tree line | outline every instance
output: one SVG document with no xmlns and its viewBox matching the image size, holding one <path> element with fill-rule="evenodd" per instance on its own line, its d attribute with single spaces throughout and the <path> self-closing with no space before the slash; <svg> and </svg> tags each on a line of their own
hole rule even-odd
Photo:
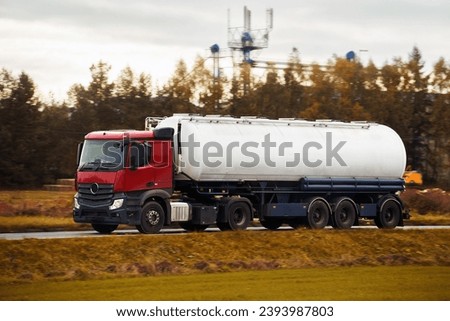
<svg viewBox="0 0 450 321">
<path fill-rule="evenodd" d="M 407 60 L 396 58 L 379 68 L 370 60 L 365 66 L 358 58 L 350 60 L 334 56 L 325 66 L 317 64 L 303 64 L 297 51 L 293 50 L 288 59 L 288 63 L 281 69 L 274 64 L 268 63 L 263 76 L 255 77 L 250 64 L 246 63 L 236 66 L 232 76 L 216 75 L 199 56 L 190 69 L 182 59 L 178 62 L 171 78 L 160 88 L 153 88 L 151 76 L 143 73 L 137 75 L 129 66 L 122 70 L 118 78 L 112 81 L 109 77 L 111 66 L 102 61 L 90 66 L 91 78 L 89 85 L 74 84 L 70 89 L 64 102 L 45 102 L 37 95 L 35 83 L 27 73 L 23 72 L 16 76 L 4 68 L 0 72 L 0 186 L 4 188 L 10 187 L 27 188 L 53 182 L 56 178 L 73 177 L 75 170 L 76 146 L 89 131 L 125 128 L 142 129 L 146 116 L 168 116 L 175 113 L 218 114 L 238 116 L 249 115 L 272 118 L 329 119 L 348 121 L 358 120 L 378 122 L 392 127 L 401 137 L 407 149 L 407 165 L 422 172 L 427 183 L 450 187 L 450 64 L 443 58 L 439 59 L 427 73 L 420 49 L 414 46 Z"/>
</svg>

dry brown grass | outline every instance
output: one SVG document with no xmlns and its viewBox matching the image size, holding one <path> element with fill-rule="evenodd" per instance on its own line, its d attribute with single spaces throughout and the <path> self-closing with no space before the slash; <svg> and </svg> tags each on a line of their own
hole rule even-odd
<svg viewBox="0 0 450 321">
<path fill-rule="evenodd" d="M 313 230 L 255 231 L 208 233 L 193 233 L 178 235 L 133 235 L 96 238 L 6 241 L 0 241 L 0 284 L 11 282 L 27 282 L 43 280 L 58 280 L 91 279 L 176 274 L 185 274 L 256 270 L 286 269 L 312 267 L 359 266 L 400 266 L 407 265 L 450 266 L 450 233 L 446 230 L 355 230 L 346 231 L 332 230 Z"/>
<path fill-rule="evenodd" d="M 65 231 L 82 230 L 91 229 L 91 226 L 88 224 L 75 224 L 71 216 L 67 215 L 67 217 L 51 217 L 38 215 L 36 216 L 18 216 L 4 217 L 0 216 L 0 233 L 19 232 L 27 232 L 50 231 L 60 231 L 67 230 Z"/>
<path fill-rule="evenodd" d="M 14 191 L 0 191 L 0 217 L 21 216 L 36 216 L 59 217 L 66 217 L 71 214 L 74 192 L 53 191 L 35 190 L 16 190 Z"/>
<path fill-rule="evenodd" d="M 418 213 L 422 215 L 430 213 L 445 214 L 450 215 L 450 193 L 438 188 L 417 189 L 413 188 L 409 188 L 401 194 L 401 197 L 406 204 L 412 209 Z"/>
</svg>

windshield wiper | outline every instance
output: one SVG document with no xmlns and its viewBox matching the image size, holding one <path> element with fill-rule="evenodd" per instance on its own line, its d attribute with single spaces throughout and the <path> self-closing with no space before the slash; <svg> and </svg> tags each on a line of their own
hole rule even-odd
<svg viewBox="0 0 450 321">
<path fill-rule="evenodd" d="M 95 171 L 97 171 L 101 164 L 101 162 L 100 160 L 96 160 L 92 162 L 87 162 L 82 165 L 79 169 L 81 171 L 85 169 L 93 169 Z M 91 167 L 92 165 L 92 168 Z"/>
<path fill-rule="evenodd" d="M 120 166 L 121 165 L 120 163 L 108 162 L 103 162 L 99 165 L 104 168 L 115 168 Z"/>
<path fill-rule="evenodd" d="M 87 162 L 82 165 L 79 169 L 79 171 L 88 170 L 98 171 L 101 168 L 110 170 L 115 168 L 119 168 L 121 165 L 120 163 L 108 162 L 103 162 L 99 160 L 96 160 L 92 162 Z"/>
</svg>

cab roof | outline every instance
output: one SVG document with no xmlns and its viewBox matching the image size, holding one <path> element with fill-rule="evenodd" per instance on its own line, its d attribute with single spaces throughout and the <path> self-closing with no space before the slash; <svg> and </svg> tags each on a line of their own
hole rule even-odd
<svg viewBox="0 0 450 321">
<path fill-rule="evenodd" d="M 129 137 L 131 139 L 153 139 L 154 135 L 153 131 L 149 131 L 127 130 L 107 130 L 103 131 L 96 131 L 88 133 L 84 138 L 88 140 L 120 140 L 125 137 Z"/>
</svg>

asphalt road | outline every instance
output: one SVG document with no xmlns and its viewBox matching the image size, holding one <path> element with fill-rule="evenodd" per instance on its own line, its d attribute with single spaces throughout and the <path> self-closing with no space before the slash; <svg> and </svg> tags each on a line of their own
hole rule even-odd
<svg viewBox="0 0 450 321">
<path fill-rule="evenodd" d="M 9 240 L 38 239 L 53 239 L 70 238 L 101 237 L 110 236 L 100 234 L 93 230 L 86 231 L 67 231 L 45 232 L 8 233 L 0 233 L 0 239 Z M 450 226 L 406 226 L 404 227 L 397 227 L 397 229 L 407 230 L 426 229 L 450 229 Z M 186 235 L 190 233 L 180 228 L 166 228 L 161 230 L 160 234 Z M 122 230 L 120 229 L 113 232 L 111 235 L 116 236 L 121 236 L 136 235 L 141 234 L 135 229 L 130 229 Z M 351 229 L 378 229 L 374 226 L 356 226 Z M 248 230 L 255 231 L 266 230 L 262 227 L 249 227 Z M 220 232 L 219 228 L 209 228 L 204 231 L 207 232 Z M 285 229 L 292 229 L 289 227 L 281 227 L 280 230 Z"/>
</svg>

